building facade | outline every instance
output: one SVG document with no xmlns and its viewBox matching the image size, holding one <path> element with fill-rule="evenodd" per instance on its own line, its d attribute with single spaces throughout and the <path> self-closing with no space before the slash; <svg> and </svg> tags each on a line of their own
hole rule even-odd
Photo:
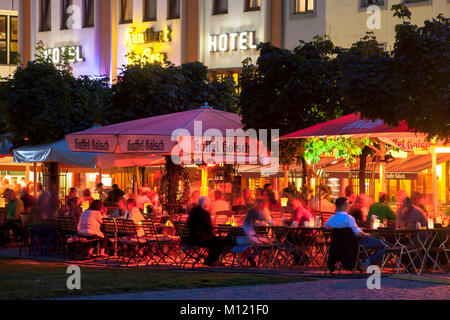
<svg viewBox="0 0 450 320">
<path fill-rule="evenodd" d="M 213 76 L 231 75 L 237 78 L 243 60 L 250 57 L 255 64 L 258 55 L 257 44 L 268 41 L 279 47 L 293 50 L 301 40 L 310 41 L 316 36 L 329 36 L 336 45 L 346 47 L 362 38 L 368 31 L 372 31 L 387 50 L 391 50 L 394 44 L 395 26 L 399 21 L 389 9 L 395 4 L 403 2 L 412 10 L 412 22 L 418 24 L 439 14 L 449 15 L 449 0 L 443 0 L 101 0 L 17 0 L 20 6 L 20 51 L 23 62 L 34 59 L 37 44 L 42 41 L 54 61 L 60 62 L 65 50 L 71 50 L 75 75 L 104 75 L 114 80 L 124 65 L 141 61 L 169 61 L 177 65 L 187 62 L 200 61 L 207 65 Z"/>
<path fill-rule="evenodd" d="M 0 77 L 9 77 L 15 70 L 19 61 L 19 23 L 18 16 L 19 0 L 0 0 Z"/>
</svg>

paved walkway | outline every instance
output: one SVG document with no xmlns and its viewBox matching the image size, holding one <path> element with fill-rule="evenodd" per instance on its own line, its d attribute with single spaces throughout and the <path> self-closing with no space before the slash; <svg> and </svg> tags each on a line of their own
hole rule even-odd
<svg viewBox="0 0 450 320">
<path fill-rule="evenodd" d="M 366 279 L 354 279 L 334 280 L 330 279 L 308 282 L 285 284 L 252 286 L 244 287 L 233 287 L 167 291 L 157 292 L 135 293 L 76 298 L 76 300 L 356 300 L 450 300 L 450 285 L 386 278 L 381 278 L 381 290 L 368 290 L 366 284 Z"/>
</svg>

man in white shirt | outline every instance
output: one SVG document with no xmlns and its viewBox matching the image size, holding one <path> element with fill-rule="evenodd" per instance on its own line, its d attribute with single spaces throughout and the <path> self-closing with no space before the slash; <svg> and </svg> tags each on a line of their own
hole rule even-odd
<svg viewBox="0 0 450 320">
<path fill-rule="evenodd" d="M 126 219 L 131 220 L 136 224 L 138 237 L 143 237 L 145 234 L 144 230 L 140 227 L 139 223 L 145 219 L 142 215 L 139 209 L 136 205 L 136 201 L 133 199 L 128 199 L 127 202 L 128 216 L 127 214 Z"/>
<path fill-rule="evenodd" d="M 384 255 L 386 246 L 380 239 L 373 238 L 368 234 L 363 232 L 357 225 L 353 216 L 348 215 L 347 211 L 349 206 L 347 198 L 340 198 L 336 200 L 336 213 L 326 222 L 325 227 L 328 229 L 339 228 L 351 228 L 358 241 L 364 248 L 369 249 L 376 249 L 375 253 L 371 255 L 367 260 L 360 262 L 360 266 L 365 270 L 371 265 L 375 265 L 379 263 L 382 259 Z M 390 245 L 387 242 L 386 245 Z"/>
</svg>

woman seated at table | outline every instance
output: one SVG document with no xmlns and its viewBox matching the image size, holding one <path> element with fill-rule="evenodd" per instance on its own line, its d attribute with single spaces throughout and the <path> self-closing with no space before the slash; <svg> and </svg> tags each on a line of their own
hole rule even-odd
<svg viewBox="0 0 450 320">
<path fill-rule="evenodd" d="M 134 222 L 137 227 L 137 231 L 138 237 L 143 237 L 145 234 L 144 230 L 140 227 L 138 227 L 140 222 L 146 219 L 142 216 L 142 215 L 139 209 L 136 205 L 136 201 L 133 199 L 128 199 L 127 201 L 127 205 L 128 213 L 126 217 L 126 219 L 131 220 Z"/>
<path fill-rule="evenodd" d="M 254 229 L 254 226 L 261 225 L 264 223 L 271 225 L 273 225 L 273 221 L 269 219 L 264 215 L 263 211 L 265 204 L 262 199 L 256 199 L 253 208 L 248 211 L 244 220 L 243 227 L 246 234 L 246 238 L 248 243 L 253 244 L 263 244 L 268 242 L 263 239 L 258 238 Z"/>
<path fill-rule="evenodd" d="M 102 206 L 101 200 L 94 200 L 91 205 L 89 209 L 86 210 L 81 214 L 80 219 L 78 226 L 78 230 L 79 234 L 89 239 L 98 239 L 101 244 L 101 248 L 100 255 L 105 257 L 105 250 L 107 247 L 108 241 L 101 230 L 101 227 L 103 223 L 103 218 L 106 216 L 101 212 Z M 94 246 L 88 251 L 91 256 L 93 254 Z"/>
<path fill-rule="evenodd" d="M 355 218 L 355 222 L 359 225 L 362 223 L 367 221 L 368 214 L 370 205 L 370 200 L 368 196 L 364 194 L 363 194 L 356 196 L 354 203 L 350 206 L 348 214 L 354 217 Z"/>
</svg>

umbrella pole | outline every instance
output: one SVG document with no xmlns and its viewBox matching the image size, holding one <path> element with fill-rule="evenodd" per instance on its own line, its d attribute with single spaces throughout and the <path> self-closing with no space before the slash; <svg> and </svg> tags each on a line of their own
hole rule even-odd
<svg viewBox="0 0 450 320">
<path fill-rule="evenodd" d="M 202 181 L 201 188 L 201 196 L 208 196 L 208 171 L 207 166 L 202 166 L 201 169 L 201 183 Z"/>
<path fill-rule="evenodd" d="M 431 147 L 432 165 L 432 180 L 433 200 L 433 208 L 434 216 L 437 216 L 438 212 L 438 200 L 437 179 L 437 158 L 435 145 Z"/>
<path fill-rule="evenodd" d="M 34 179 L 33 183 L 33 187 L 34 197 L 37 198 L 37 164 L 35 161 L 33 164 L 33 179 Z"/>
</svg>

